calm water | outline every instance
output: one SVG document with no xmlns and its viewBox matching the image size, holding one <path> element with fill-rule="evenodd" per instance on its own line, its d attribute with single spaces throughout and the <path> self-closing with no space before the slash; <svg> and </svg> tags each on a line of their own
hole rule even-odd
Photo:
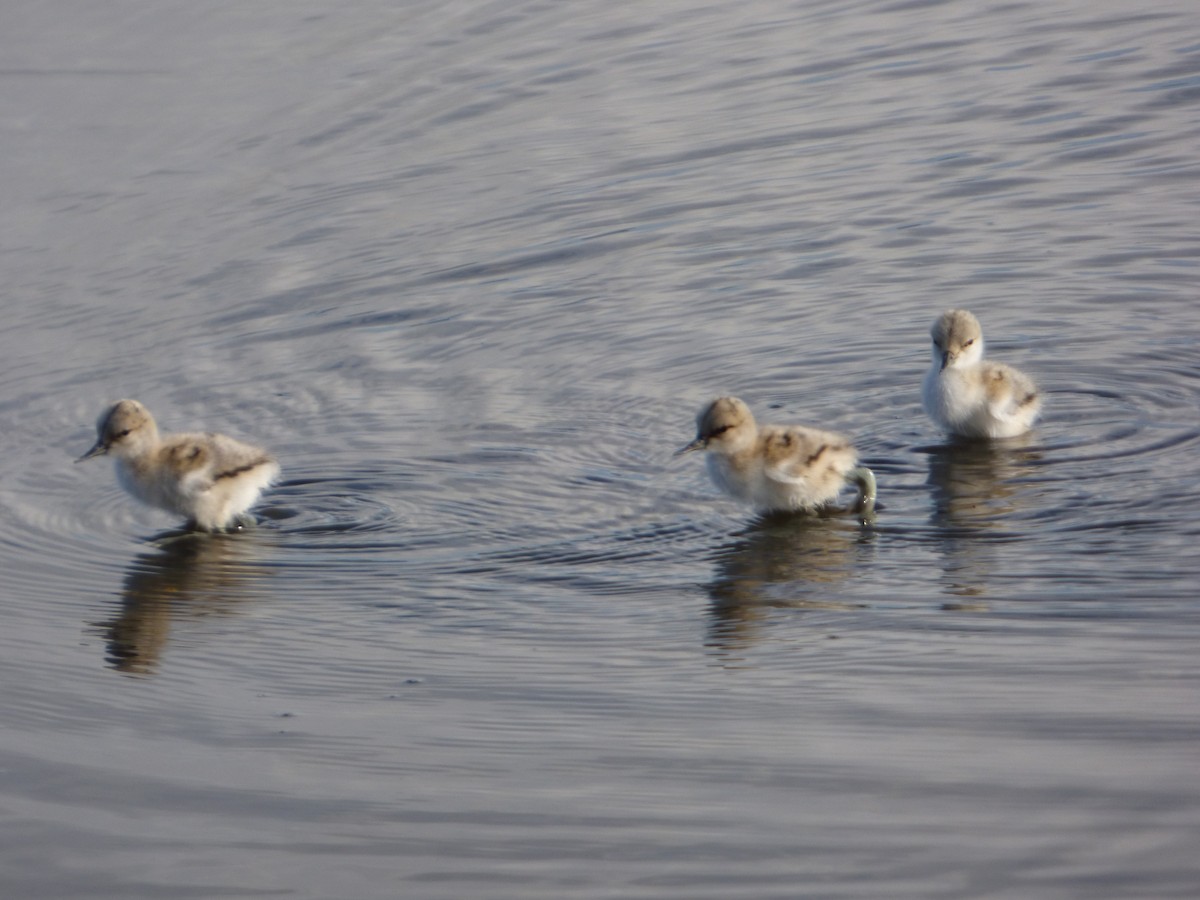
<svg viewBox="0 0 1200 900">
<path fill-rule="evenodd" d="M 583 898 L 1192 898 L 1200 888 L 1200 514 L 1195 499 L 1200 470 L 1200 194 L 1200 12 L 1191 0 L 1163 0 L 1144 13 L 1115 0 L 1025 3 L 755 2 L 164 3 L 51 0 L 7 12 L 0 70 L 0 243 L 5 321 L 0 337 L 0 673 L 0 886 L 8 897 Z M 249 534 L 156 545 L 173 520 L 126 499 L 103 461 L 74 467 L 104 403 L 128 395 L 146 402 L 167 429 L 218 428 L 271 446 L 286 468 Z M 696 458 L 673 459 L 700 404 L 719 391 L 742 395 L 765 420 L 817 422 L 855 435 L 886 506 L 873 529 L 844 518 L 760 521 L 717 495 Z M 979 314 L 993 355 L 1025 368 L 1048 392 L 1045 420 L 1029 439 L 994 448 L 946 445 L 918 406 L 931 319 L 951 304 Z"/>
</svg>

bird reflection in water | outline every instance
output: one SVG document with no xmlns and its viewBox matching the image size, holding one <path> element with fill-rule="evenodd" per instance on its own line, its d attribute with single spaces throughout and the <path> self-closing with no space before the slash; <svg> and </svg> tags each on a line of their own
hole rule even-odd
<svg viewBox="0 0 1200 900">
<path fill-rule="evenodd" d="M 1023 509 L 1029 484 L 1021 478 L 1040 457 L 1030 438 L 1019 437 L 1001 441 L 957 440 L 928 449 L 929 477 L 932 505 L 930 517 L 943 560 L 943 591 L 959 599 L 943 605 L 947 608 L 981 608 L 977 598 L 983 595 L 994 567 L 994 541 L 1013 534 L 1014 519 Z"/>
<path fill-rule="evenodd" d="M 249 583 L 261 579 L 267 570 L 249 564 L 259 535 L 255 534 L 174 534 L 158 542 L 156 550 L 139 554 L 129 566 L 124 582 L 122 606 L 118 616 L 96 625 L 107 641 L 107 662 L 116 670 L 130 674 L 145 675 L 154 673 L 167 643 L 172 621 L 216 615 L 230 615 L 250 596 Z"/>
<path fill-rule="evenodd" d="M 851 609 L 858 606 L 822 597 L 821 585 L 833 585 L 845 580 L 871 551 L 874 531 L 851 527 L 830 517 L 775 514 L 759 517 L 737 540 L 716 552 L 716 574 L 708 589 L 711 599 L 708 646 L 723 654 L 747 647 L 756 640 L 763 623 L 773 609 Z"/>
</svg>

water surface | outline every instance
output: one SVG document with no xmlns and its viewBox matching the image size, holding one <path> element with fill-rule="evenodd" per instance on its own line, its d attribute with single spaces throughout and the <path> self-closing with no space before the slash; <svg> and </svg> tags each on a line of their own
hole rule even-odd
<svg viewBox="0 0 1200 900">
<path fill-rule="evenodd" d="M 1200 563 L 1197 262 L 1200 18 L 1185 0 L 1138 12 L 1121 3 L 605 3 L 209 4 L 52 1 L 14 11 L 2 35 L 0 247 L 7 317 L 0 339 L 0 607 L 5 726 L 0 743 L 0 885 L 20 897 L 1015 898 L 1193 897 L 1197 886 Z M 157 543 L 177 522 L 124 498 L 104 462 L 74 466 L 105 403 L 136 396 L 171 430 L 215 428 L 271 446 L 286 470 L 247 534 Z M 850 433 L 879 478 L 883 510 L 873 528 L 843 517 L 760 520 L 717 495 L 696 458 L 673 459 L 701 403 L 721 391 L 741 395 L 764 420 L 813 422 Z M 978 313 L 992 354 L 1029 371 L 1048 393 L 1044 420 L 1030 437 L 989 447 L 946 442 L 918 406 L 931 320 L 949 305 Z"/>
</svg>

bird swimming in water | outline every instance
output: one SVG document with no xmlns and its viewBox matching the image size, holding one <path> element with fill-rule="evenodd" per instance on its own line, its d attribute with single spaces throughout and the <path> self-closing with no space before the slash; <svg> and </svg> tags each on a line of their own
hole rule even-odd
<svg viewBox="0 0 1200 900">
<path fill-rule="evenodd" d="M 870 469 L 857 465 L 857 454 L 847 438 L 839 434 L 801 425 L 767 425 L 759 427 L 746 403 L 736 397 L 720 397 L 710 402 L 697 416 L 697 438 L 676 452 L 676 456 L 696 450 L 707 450 L 707 468 L 714 482 L 722 491 L 764 512 L 817 511 L 834 503 L 844 483 L 852 482 L 859 487 L 858 511 L 867 516 L 873 512 L 876 496 L 876 480 Z"/>
<path fill-rule="evenodd" d="M 103 412 L 97 422 L 98 437 L 93 447 L 75 462 L 107 454 L 114 458 L 118 481 L 125 490 L 141 502 L 186 517 L 190 528 L 210 532 L 231 530 L 246 522 L 242 515 L 253 505 L 264 488 L 278 478 L 281 470 L 277 461 L 262 449 L 216 433 L 181 433 L 160 437 L 154 418 L 140 402 L 124 398 Z"/>
<path fill-rule="evenodd" d="M 1020 435 L 1029 429 L 1041 410 L 1042 398 L 1034 382 L 1021 371 L 1002 363 L 983 360 L 984 344 L 980 323 L 973 313 L 955 308 L 944 313 L 932 326 L 932 362 L 923 382 L 923 405 L 930 417 L 945 430 L 956 435 L 973 438 L 1005 438 Z"/>
</svg>

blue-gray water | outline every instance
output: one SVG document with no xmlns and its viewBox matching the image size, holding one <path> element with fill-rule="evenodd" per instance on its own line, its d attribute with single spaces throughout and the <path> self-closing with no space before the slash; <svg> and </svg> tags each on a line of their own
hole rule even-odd
<svg viewBox="0 0 1200 900">
<path fill-rule="evenodd" d="M 8 897 L 581 898 L 1193 898 L 1200 889 L 1200 509 L 1200 270 L 1200 13 L 1192 0 L 1000 2 L 260 2 L 47 1 L 10 8 L 0 35 L 0 260 L 5 318 L 0 337 L 0 886 Z M 155 548 L 154 537 L 177 523 L 124 497 L 104 461 L 75 466 L 104 404 L 127 395 L 147 403 L 167 430 L 216 428 L 272 447 L 286 469 L 250 533 Z M 854 435 L 886 506 L 873 530 L 844 518 L 762 522 L 714 492 L 697 458 L 673 459 L 703 401 L 736 392 L 767 420 L 819 423 Z M 1045 418 L 1030 439 L 997 448 L 947 446 L 918 406 L 932 318 L 949 305 L 979 314 L 993 355 L 1029 371 L 1047 391 Z"/>
</svg>

